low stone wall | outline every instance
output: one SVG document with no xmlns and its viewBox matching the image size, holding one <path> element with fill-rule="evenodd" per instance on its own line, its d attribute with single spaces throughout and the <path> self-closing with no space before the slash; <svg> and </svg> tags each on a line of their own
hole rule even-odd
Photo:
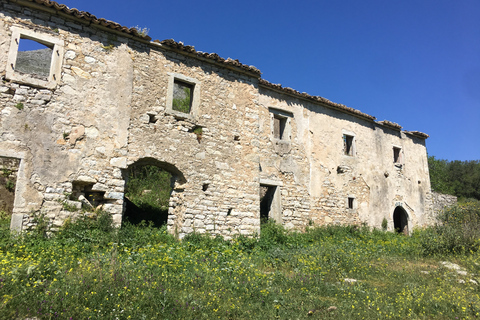
<svg viewBox="0 0 480 320">
<path fill-rule="evenodd" d="M 452 195 L 444 194 L 433 191 L 432 192 L 432 205 L 434 216 L 436 216 L 440 213 L 447 207 L 454 206 L 457 202 L 457 197 Z"/>
</svg>

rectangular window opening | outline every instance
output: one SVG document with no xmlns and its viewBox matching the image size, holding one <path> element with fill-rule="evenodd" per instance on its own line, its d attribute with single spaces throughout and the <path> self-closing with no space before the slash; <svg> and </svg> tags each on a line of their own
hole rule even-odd
<svg viewBox="0 0 480 320">
<path fill-rule="evenodd" d="M 285 128 L 286 126 L 287 118 L 276 115 L 275 114 L 273 119 L 274 123 L 273 130 L 275 140 L 276 139 L 280 139 L 280 140 L 284 139 Z"/>
<path fill-rule="evenodd" d="M 15 63 L 15 72 L 18 72 L 31 75 L 30 76 L 44 80 L 47 80 L 50 74 L 51 62 L 52 61 L 53 45 L 49 44 L 48 45 L 31 39 L 20 37 L 19 42 L 17 55 Z"/>
<path fill-rule="evenodd" d="M 402 162 L 401 155 L 401 148 L 397 147 L 393 147 L 393 153 L 394 159 L 394 163 L 400 163 Z"/>
<path fill-rule="evenodd" d="M 354 136 L 353 136 L 345 134 L 343 135 L 344 149 L 344 154 L 350 156 L 354 156 Z"/>
<path fill-rule="evenodd" d="M 356 198 L 350 197 L 348 197 L 348 209 L 354 209 L 354 199 Z"/>
<path fill-rule="evenodd" d="M 178 111 L 184 113 L 190 113 L 192 105 L 194 89 L 194 85 L 192 84 L 175 79 L 174 82 L 173 95 L 172 106 L 172 110 Z"/>
</svg>

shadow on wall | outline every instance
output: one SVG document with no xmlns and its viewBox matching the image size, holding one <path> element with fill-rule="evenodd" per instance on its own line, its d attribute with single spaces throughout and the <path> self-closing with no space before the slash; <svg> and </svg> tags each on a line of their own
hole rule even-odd
<svg viewBox="0 0 480 320">
<path fill-rule="evenodd" d="M 126 197 L 125 198 L 125 212 L 123 221 L 127 221 L 135 226 L 143 222 L 142 221 L 154 227 L 161 227 L 167 223 L 168 215 L 168 207 L 166 208 L 157 207 L 149 205 L 142 204 L 138 206 Z"/>
</svg>

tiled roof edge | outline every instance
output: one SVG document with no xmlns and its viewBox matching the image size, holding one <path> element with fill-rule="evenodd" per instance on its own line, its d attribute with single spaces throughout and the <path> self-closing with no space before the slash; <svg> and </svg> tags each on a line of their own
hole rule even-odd
<svg viewBox="0 0 480 320">
<path fill-rule="evenodd" d="M 373 121 L 376 119 L 375 117 L 362 112 L 356 109 L 345 106 L 345 105 L 333 102 L 325 98 L 318 96 L 313 96 L 306 93 L 301 93 L 298 91 L 287 87 L 283 87 L 279 84 L 273 84 L 263 79 L 259 79 L 259 84 L 265 87 L 284 93 L 307 100 L 318 103 L 320 103 L 328 107 L 347 113 L 354 115 L 358 117 Z"/>
<path fill-rule="evenodd" d="M 415 136 L 416 137 L 423 139 L 425 139 L 429 138 L 429 135 L 425 133 L 418 131 L 404 131 L 404 133 Z"/>
<path fill-rule="evenodd" d="M 387 120 L 382 120 L 384 121 L 377 121 L 377 123 L 383 126 L 396 130 L 401 130 L 402 128 L 402 126 L 398 124 Z"/>
<path fill-rule="evenodd" d="M 57 11 L 73 17 L 77 19 L 81 19 L 94 25 L 98 25 L 127 34 L 149 41 L 151 40 L 151 36 L 140 34 L 136 28 L 129 28 L 121 25 L 115 22 L 102 18 L 98 18 L 94 15 L 89 13 L 90 12 L 81 11 L 75 8 L 70 9 L 68 6 L 49 0 L 25 0 L 21 1 L 15 0 L 9 0 L 15 2 L 29 2 L 34 3 L 47 8 L 53 9 Z"/>
<path fill-rule="evenodd" d="M 209 60 L 213 60 L 215 62 L 227 65 L 234 67 L 239 68 L 247 72 L 255 74 L 257 76 L 261 76 L 261 71 L 257 68 L 253 66 L 250 66 L 243 64 L 236 59 L 235 60 L 230 58 L 226 59 L 221 57 L 215 53 L 207 53 L 196 51 L 193 46 L 185 45 L 181 42 L 177 42 L 172 39 L 169 39 L 161 41 L 155 39 L 154 42 L 170 48 L 172 48 L 178 51 L 185 52 L 196 56 L 201 58 L 205 58 Z"/>
<path fill-rule="evenodd" d="M 70 9 L 68 6 L 49 0 L 9 0 L 15 3 L 26 3 L 30 2 L 54 10 L 84 21 L 134 36 L 147 41 L 151 41 L 152 37 L 140 34 L 136 28 L 129 28 L 112 21 L 97 17 L 89 12 L 81 11 L 75 8 Z M 322 97 L 309 95 L 287 87 L 283 87 L 279 84 L 272 84 L 266 80 L 259 78 L 259 85 L 287 94 L 300 98 L 322 104 L 328 107 L 363 118 L 368 120 L 375 121 L 375 117 L 362 112 L 356 109 L 348 107 L 342 104 L 336 103 Z M 225 59 L 214 53 L 207 53 L 196 51 L 193 46 L 186 46 L 181 42 L 177 42 L 172 39 L 162 40 L 164 41 L 155 40 L 154 42 L 179 51 L 191 54 L 203 59 L 211 60 L 215 62 L 242 69 L 247 72 L 260 76 L 261 72 L 258 68 L 243 64 L 236 59 Z M 377 122 L 378 124 L 395 129 L 402 130 L 401 126 L 387 120 Z M 403 131 L 407 134 L 415 136 L 424 139 L 430 138 L 428 134 L 417 131 Z"/>
</svg>

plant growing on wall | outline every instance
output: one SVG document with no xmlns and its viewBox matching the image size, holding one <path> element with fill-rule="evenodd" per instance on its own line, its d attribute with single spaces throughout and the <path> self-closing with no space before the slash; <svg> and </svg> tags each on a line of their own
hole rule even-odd
<svg viewBox="0 0 480 320">
<path fill-rule="evenodd" d="M 10 192 L 13 192 L 15 189 L 15 183 L 13 181 L 9 180 L 7 180 L 5 184 L 5 188 Z"/>
<path fill-rule="evenodd" d="M 193 129 L 193 133 L 196 134 L 197 138 L 197 141 L 200 142 L 202 138 L 203 130 L 203 128 L 199 126 L 197 126 Z"/>
<path fill-rule="evenodd" d="M 142 28 L 138 26 L 134 26 L 133 28 L 137 30 L 138 34 L 141 36 L 147 36 L 150 30 L 150 29 L 145 27 L 143 28 Z"/>
<path fill-rule="evenodd" d="M 382 223 L 381 225 L 383 230 L 386 231 L 388 226 L 388 222 L 386 218 L 383 218 Z"/>
</svg>

